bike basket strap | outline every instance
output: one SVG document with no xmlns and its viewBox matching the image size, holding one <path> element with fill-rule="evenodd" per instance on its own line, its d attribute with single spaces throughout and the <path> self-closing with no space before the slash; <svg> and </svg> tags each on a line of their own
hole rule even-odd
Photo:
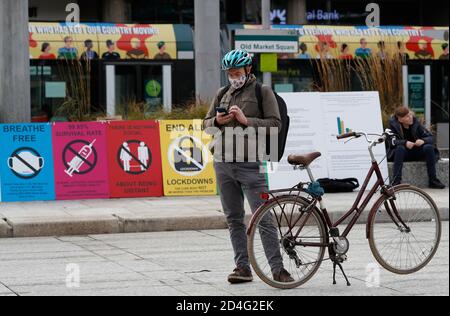
<svg viewBox="0 0 450 316">
<path fill-rule="evenodd" d="M 317 182 L 312 182 L 308 187 L 305 192 L 309 194 L 313 197 L 315 198 L 319 198 L 323 196 L 325 193 L 324 189 L 321 187 L 320 183 L 316 181 Z"/>
</svg>

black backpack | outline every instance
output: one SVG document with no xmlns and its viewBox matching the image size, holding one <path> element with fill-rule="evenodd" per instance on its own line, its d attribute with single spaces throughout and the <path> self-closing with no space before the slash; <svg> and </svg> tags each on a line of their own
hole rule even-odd
<svg viewBox="0 0 450 316">
<path fill-rule="evenodd" d="M 317 180 L 325 191 L 325 193 L 341 193 L 352 192 L 356 189 L 359 188 L 359 182 L 356 178 L 338 179 L 333 179 L 326 178 L 322 179 Z"/>
<path fill-rule="evenodd" d="M 286 102 L 277 93 L 273 91 L 275 95 L 279 107 L 280 115 L 282 123 L 281 129 L 278 135 L 278 159 L 275 161 L 271 160 L 270 145 L 271 139 L 270 135 L 267 136 L 266 145 L 266 152 L 268 159 L 268 161 L 273 162 L 279 162 L 283 158 L 285 151 L 290 124 L 290 118 L 288 115 L 288 111 Z M 256 83 L 255 92 L 260 112 L 263 113 L 264 118 L 263 98 L 262 91 L 262 86 L 260 83 Z M 230 87 L 230 84 L 222 89 L 218 97 L 219 103 L 228 91 Z"/>
</svg>

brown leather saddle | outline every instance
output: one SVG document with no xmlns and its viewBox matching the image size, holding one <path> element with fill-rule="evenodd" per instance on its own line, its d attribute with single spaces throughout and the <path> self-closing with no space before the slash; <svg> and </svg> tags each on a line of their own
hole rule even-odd
<svg viewBox="0 0 450 316">
<path fill-rule="evenodd" d="M 317 159 L 323 155 L 319 152 L 308 153 L 310 154 L 300 155 L 289 155 L 288 160 L 289 164 L 296 166 L 300 166 L 307 167 L 313 162 Z"/>
</svg>

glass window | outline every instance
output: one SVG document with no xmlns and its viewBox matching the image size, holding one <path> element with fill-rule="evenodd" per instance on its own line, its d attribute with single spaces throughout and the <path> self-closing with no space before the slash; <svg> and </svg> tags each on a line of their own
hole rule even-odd
<svg viewBox="0 0 450 316">
<path fill-rule="evenodd" d="M 162 0 L 158 1 L 136 0 L 131 2 L 132 19 L 134 23 L 150 23 L 155 24 L 159 23 L 161 24 L 165 23 L 174 24 L 194 24 L 194 0 Z"/>
<path fill-rule="evenodd" d="M 152 111 L 156 110 L 163 105 L 163 87 L 162 66 L 158 65 L 154 66 L 151 65 L 147 66 L 142 66 L 142 78 L 141 85 L 143 86 L 142 93 L 142 98 L 145 102 L 147 111 Z"/>
<path fill-rule="evenodd" d="M 66 83 L 61 76 L 57 64 L 41 63 L 32 63 L 30 68 L 31 82 L 31 105 L 32 121 L 47 122 L 54 116 L 58 109 L 64 102 L 66 98 Z M 62 88 L 65 91 L 61 91 Z"/>
<path fill-rule="evenodd" d="M 137 67 L 132 65 L 116 65 L 115 72 L 115 80 L 116 112 L 121 114 L 126 117 L 128 112 L 133 105 L 137 103 L 139 99 L 137 91 Z"/>
<path fill-rule="evenodd" d="M 162 65 L 129 64 L 123 65 L 116 64 L 115 77 L 115 84 L 116 112 L 125 118 L 142 117 L 142 115 L 159 109 L 163 104 L 163 88 Z"/>
<path fill-rule="evenodd" d="M 33 121 L 43 122 L 53 120 L 74 120 L 87 119 L 90 114 L 102 111 L 98 103 L 98 63 L 94 61 L 88 64 L 76 61 L 68 63 L 65 61 L 48 61 L 32 60 L 30 68 L 31 82 L 31 109 Z"/>
</svg>

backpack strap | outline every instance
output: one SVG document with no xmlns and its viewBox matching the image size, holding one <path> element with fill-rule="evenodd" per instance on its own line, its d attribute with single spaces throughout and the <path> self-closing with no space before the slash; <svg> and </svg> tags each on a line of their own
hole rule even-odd
<svg viewBox="0 0 450 316">
<path fill-rule="evenodd" d="M 262 90 L 262 85 L 258 82 L 257 81 L 255 88 L 255 92 L 258 104 L 259 109 L 263 116 L 264 119 L 263 97 Z"/>
<path fill-rule="evenodd" d="M 218 104 L 215 104 L 216 109 L 218 106 L 219 108 L 220 103 L 225 95 L 229 90 L 231 86 L 232 85 L 228 85 L 224 87 L 220 90 L 220 91 L 218 95 L 217 101 L 218 99 Z"/>
<path fill-rule="evenodd" d="M 231 86 L 232 85 L 228 85 L 220 89 L 219 94 L 218 93 L 216 104 L 214 106 L 216 110 L 218 106 L 219 107 L 221 101 L 225 95 L 229 90 Z M 217 115 L 215 113 L 214 116 L 205 118 L 205 120 L 203 121 L 211 119 Z"/>
</svg>

